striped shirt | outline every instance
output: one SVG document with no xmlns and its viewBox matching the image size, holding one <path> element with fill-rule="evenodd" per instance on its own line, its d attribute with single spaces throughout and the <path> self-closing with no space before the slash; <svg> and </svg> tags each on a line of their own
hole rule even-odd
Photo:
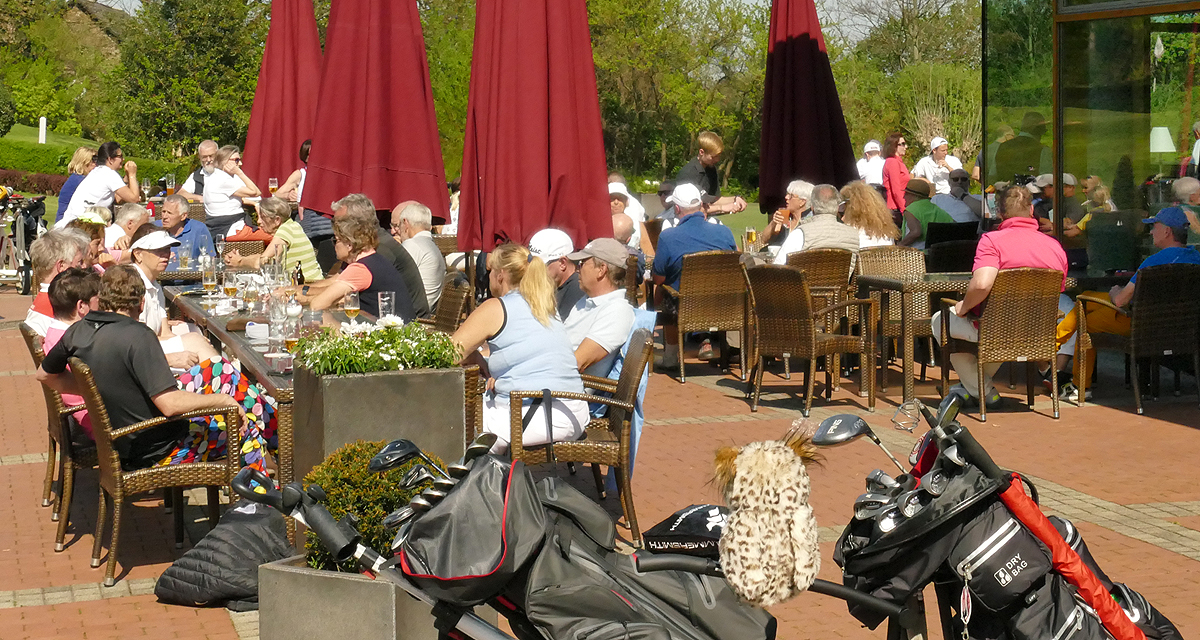
<svg viewBox="0 0 1200 640">
<path fill-rule="evenodd" d="M 293 269 L 296 263 L 300 263 L 305 282 L 313 282 L 324 278 L 315 256 L 315 250 L 300 224 L 293 220 L 286 220 L 275 232 L 275 237 L 280 238 L 286 243 L 287 247 L 284 254 L 284 262 L 287 269 Z"/>
</svg>

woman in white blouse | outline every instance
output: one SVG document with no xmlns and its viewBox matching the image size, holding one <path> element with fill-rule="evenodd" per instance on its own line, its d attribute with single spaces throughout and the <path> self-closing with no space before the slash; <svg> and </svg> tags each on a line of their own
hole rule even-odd
<svg viewBox="0 0 1200 640">
<path fill-rule="evenodd" d="M 241 167 L 241 152 L 236 146 L 228 145 L 218 149 L 215 161 L 217 169 L 205 179 L 204 196 L 206 223 L 214 240 L 223 238 L 231 225 L 245 217 L 241 199 L 260 196 L 261 192 L 252 180 L 244 172 Z"/>
<path fill-rule="evenodd" d="M 844 186 L 840 192 L 845 206 L 842 222 L 859 230 L 861 249 L 877 246 L 893 245 L 899 236 L 899 231 L 883 198 L 875 188 L 862 181 L 853 181 Z"/>
</svg>

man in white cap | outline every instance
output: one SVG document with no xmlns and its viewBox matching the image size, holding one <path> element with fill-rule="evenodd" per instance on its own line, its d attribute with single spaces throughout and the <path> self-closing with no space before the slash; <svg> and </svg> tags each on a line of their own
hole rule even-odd
<svg viewBox="0 0 1200 640">
<path fill-rule="evenodd" d="M 130 248 L 133 265 L 142 279 L 145 288 L 144 299 L 138 319 L 157 334 L 159 343 L 171 366 L 178 368 L 187 368 L 204 360 L 217 357 L 218 353 L 202 335 L 189 324 L 168 319 L 166 299 L 156 278 L 166 269 L 174 248 L 181 243 L 164 230 L 147 224 L 135 231 Z"/>
<path fill-rule="evenodd" d="M 930 154 L 919 160 L 913 169 L 912 176 L 924 178 L 934 185 L 936 194 L 949 194 L 951 190 L 949 175 L 951 171 L 963 168 L 960 159 L 948 154 L 948 141 L 941 137 L 934 137 L 930 144 Z"/>
<path fill-rule="evenodd" d="M 666 285 L 679 290 L 683 255 L 713 250 L 737 251 L 737 247 L 732 231 L 723 225 L 708 225 L 700 191 L 694 184 L 680 182 L 668 199 L 677 209 L 678 223 L 675 227 L 663 230 L 659 238 L 652 274 L 655 285 Z M 665 295 L 657 309 L 662 309 L 664 328 L 665 351 L 662 366 L 669 367 L 678 366 L 679 349 L 676 326 L 677 300 Z M 711 359 L 714 355 L 710 339 L 705 338 L 701 344 L 700 359 Z"/>
<path fill-rule="evenodd" d="M 1041 199 L 1034 204 L 1034 215 L 1038 219 L 1040 228 L 1044 233 L 1053 234 L 1058 220 L 1063 220 L 1064 230 L 1074 229 L 1076 225 L 1086 214 L 1082 206 L 1075 197 L 1077 181 L 1073 174 L 1064 173 L 1061 194 L 1063 216 L 1055 215 L 1054 202 L 1056 187 L 1053 173 L 1046 173 L 1037 176 L 1032 184 L 1041 191 Z M 1079 266 L 1080 254 L 1086 268 L 1086 236 L 1079 234 L 1065 236 L 1063 244 L 1072 268 Z M 1075 256 L 1071 255 L 1075 248 Z"/>
<path fill-rule="evenodd" d="M 566 259 L 578 265 L 578 282 L 586 297 L 578 301 L 564 322 L 581 373 L 606 377 L 612 369 L 613 362 L 627 340 L 634 321 L 634 312 L 626 297 L 623 282 L 628 251 L 622 243 L 612 238 L 600 238 L 590 242 L 581 250 L 568 255 Z"/>
<path fill-rule="evenodd" d="M 861 180 L 871 185 L 882 185 L 883 181 L 882 176 L 884 161 L 881 155 L 881 146 L 879 141 L 873 139 L 864 145 L 863 153 L 863 157 L 857 161 L 857 169 Z"/>
<path fill-rule="evenodd" d="M 556 301 L 559 318 L 565 321 L 576 304 L 584 295 L 579 282 L 579 274 L 575 264 L 566 256 L 574 252 L 573 242 L 568 234 L 558 229 L 548 228 L 535 233 L 529 243 L 530 253 L 542 259 L 546 265 L 548 273 L 557 285 Z"/>
</svg>

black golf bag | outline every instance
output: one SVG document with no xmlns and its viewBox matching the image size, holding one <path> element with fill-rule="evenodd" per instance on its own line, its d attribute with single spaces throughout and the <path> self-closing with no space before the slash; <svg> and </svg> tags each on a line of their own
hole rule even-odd
<svg viewBox="0 0 1200 640">
<path fill-rule="evenodd" d="M 43 220 L 45 212 L 44 195 L 27 199 L 22 206 L 16 209 L 11 229 L 14 249 L 18 263 L 19 293 L 26 296 L 31 292 L 32 284 L 32 268 L 29 247 L 46 229 Z"/>
</svg>

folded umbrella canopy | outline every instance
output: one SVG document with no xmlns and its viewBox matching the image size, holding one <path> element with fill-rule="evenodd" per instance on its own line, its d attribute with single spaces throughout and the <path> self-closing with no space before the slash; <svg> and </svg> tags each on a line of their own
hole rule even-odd
<svg viewBox="0 0 1200 640">
<path fill-rule="evenodd" d="M 465 143 L 458 234 L 459 248 L 489 250 L 508 239 L 523 244 L 539 229 L 555 226 L 569 234 L 578 248 L 593 238 L 613 236 L 606 187 L 606 166 L 599 105 L 585 0 L 478 0 Z"/>
<path fill-rule="evenodd" d="M 246 142 L 244 170 L 261 188 L 267 188 L 268 178 L 278 178 L 280 185 L 301 163 L 297 154 L 301 143 L 312 135 L 317 104 L 322 58 L 317 26 L 311 0 L 272 0 L 270 25 L 259 74 Z"/>
<path fill-rule="evenodd" d="M 760 159 L 760 207 L 765 214 L 782 207 L 787 185 L 792 180 L 803 179 L 815 184 L 828 183 L 839 187 L 849 181 L 858 179 L 855 160 L 813 0 L 773 0 L 766 65 Z"/>
<path fill-rule="evenodd" d="M 427 205 L 438 218 L 448 216 L 449 202 L 424 42 L 416 0 L 333 0 L 326 36 L 324 64 L 309 164 L 301 205 L 330 214 L 330 203 L 352 193 L 365 193 L 379 209 L 388 209 L 405 200 L 415 200 Z"/>
</svg>

